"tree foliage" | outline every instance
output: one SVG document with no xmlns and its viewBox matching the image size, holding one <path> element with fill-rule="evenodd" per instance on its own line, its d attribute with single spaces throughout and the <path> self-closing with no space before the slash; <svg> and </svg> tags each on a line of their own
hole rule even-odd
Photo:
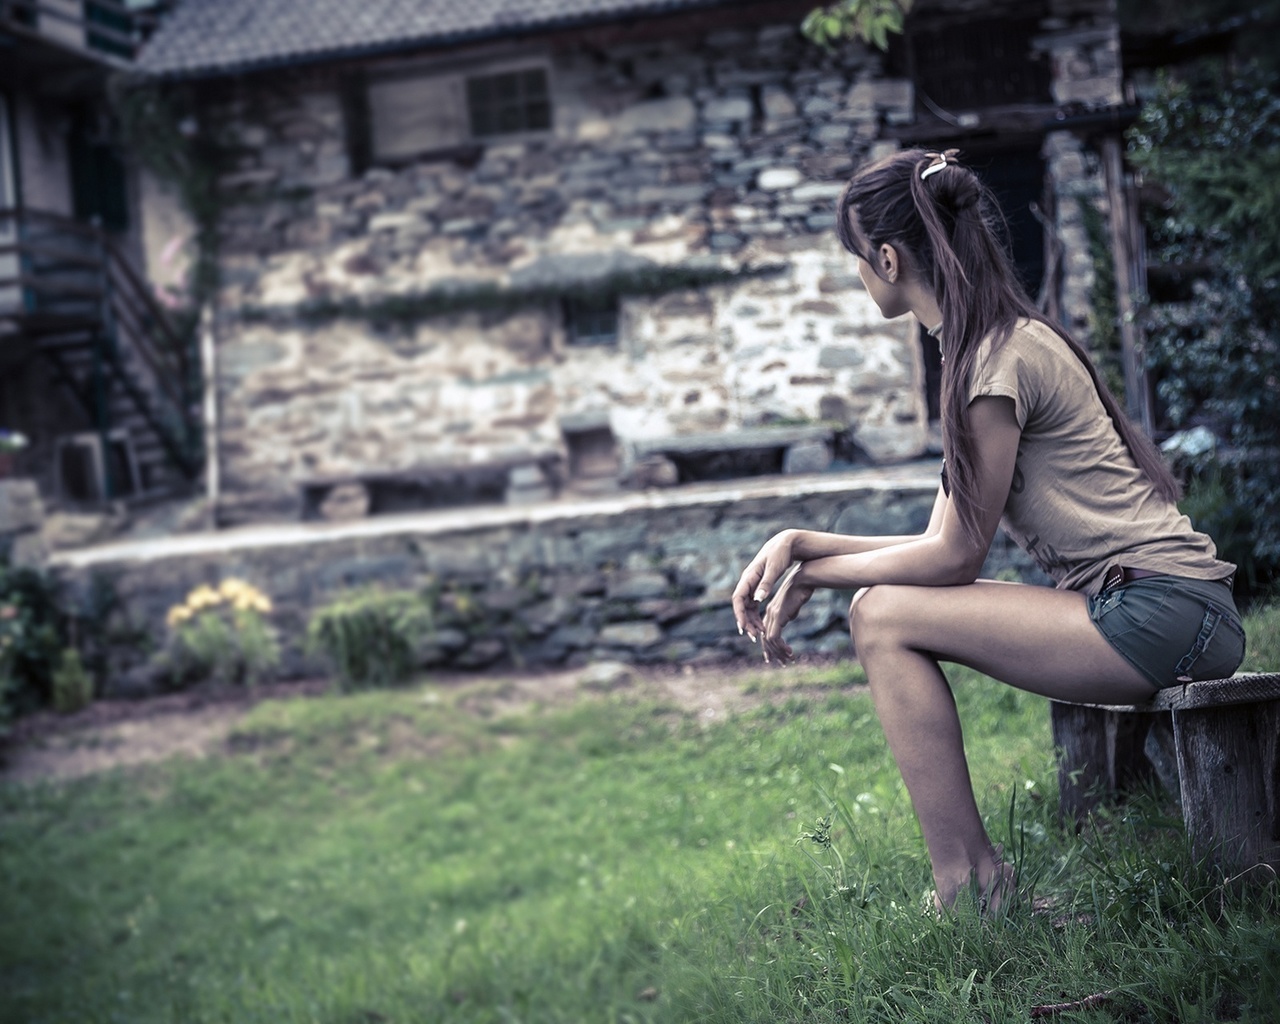
<svg viewBox="0 0 1280 1024">
<path fill-rule="evenodd" d="M 841 0 L 810 11 L 802 24 L 802 30 L 807 37 L 825 47 L 831 48 L 842 40 L 859 39 L 882 50 L 887 50 L 890 33 L 902 33 L 906 17 L 915 0 Z"/>
<path fill-rule="evenodd" d="M 1148 309 L 1148 354 L 1160 382 L 1159 392 L 1173 425 L 1208 424 L 1227 444 L 1214 467 L 1202 456 L 1193 467 L 1200 474 L 1225 480 L 1223 516 L 1247 514 L 1253 537 L 1253 555 L 1272 570 L 1280 565 L 1280 91 L 1276 74 L 1260 65 L 1247 65 L 1225 79 L 1220 68 L 1178 78 L 1166 74 L 1129 135 L 1130 161 L 1168 194 L 1168 202 L 1152 225 L 1154 261 L 1192 270 L 1197 278 L 1191 301 Z"/>
</svg>

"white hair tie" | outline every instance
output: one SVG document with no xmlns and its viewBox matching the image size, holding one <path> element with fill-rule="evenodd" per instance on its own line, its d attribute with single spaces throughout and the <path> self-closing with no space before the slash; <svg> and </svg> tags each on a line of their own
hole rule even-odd
<svg viewBox="0 0 1280 1024">
<path fill-rule="evenodd" d="M 947 153 L 938 154 L 938 162 L 932 164 L 921 172 L 921 180 L 926 180 L 929 176 L 942 170 L 948 166 L 947 159 Z"/>
</svg>

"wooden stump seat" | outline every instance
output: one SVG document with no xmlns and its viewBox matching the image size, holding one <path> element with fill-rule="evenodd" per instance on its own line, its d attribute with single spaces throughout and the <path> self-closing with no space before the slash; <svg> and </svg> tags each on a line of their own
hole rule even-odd
<svg viewBox="0 0 1280 1024">
<path fill-rule="evenodd" d="M 1179 793 L 1186 827 L 1196 854 L 1214 861 L 1229 870 L 1242 870 L 1262 862 L 1280 869 L 1280 673 L 1240 673 L 1230 678 L 1195 682 L 1162 690 L 1148 703 L 1133 705 L 1098 705 L 1051 702 L 1053 739 L 1057 749 L 1061 814 L 1080 820 L 1101 800 L 1120 793 L 1153 774 Z"/>
</svg>

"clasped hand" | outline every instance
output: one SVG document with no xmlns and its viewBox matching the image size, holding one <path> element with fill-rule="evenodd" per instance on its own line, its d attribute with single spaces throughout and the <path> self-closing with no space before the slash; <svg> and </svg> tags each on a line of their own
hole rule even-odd
<svg viewBox="0 0 1280 1024">
<path fill-rule="evenodd" d="M 734 591 L 732 601 L 739 634 L 745 633 L 754 643 L 759 638 L 765 663 L 786 664 L 794 659 L 794 651 L 782 638 L 782 629 L 798 615 L 802 607 L 812 596 L 814 588 L 795 582 L 803 563 L 794 560 L 792 532 L 784 531 L 770 539 L 744 570 Z M 760 609 L 767 598 L 769 602 L 762 617 Z M 778 587 L 769 600 L 776 581 Z"/>
</svg>

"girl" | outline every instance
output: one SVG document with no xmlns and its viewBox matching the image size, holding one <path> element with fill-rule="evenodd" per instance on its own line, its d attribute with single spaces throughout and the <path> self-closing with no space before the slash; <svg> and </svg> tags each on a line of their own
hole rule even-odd
<svg viewBox="0 0 1280 1024">
<path fill-rule="evenodd" d="M 958 662 L 1027 691 L 1074 702 L 1137 703 L 1161 687 L 1232 674 L 1243 656 L 1244 636 L 1232 596 L 1233 565 L 1217 559 L 1214 545 L 1176 509 L 1179 488 L 1153 444 L 1130 423 L 1078 344 L 1037 311 L 1021 290 L 995 225 L 1002 224 L 993 195 L 951 152 L 903 151 L 863 169 L 850 180 L 839 200 L 837 230 L 842 244 L 858 258 L 860 278 L 886 318 L 913 313 L 942 343 L 943 463 L 941 484 L 928 526 L 919 536 L 863 537 L 790 529 L 773 536 L 746 567 L 732 596 L 738 631 L 761 643 L 766 662 L 787 663 L 794 655 L 781 633 L 818 587 L 857 589 L 848 615 L 855 651 L 865 670 L 881 723 L 912 800 L 930 856 L 938 910 L 952 906 L 961 888 L 974 885 L 981 906 L 993 910 L 1013 886 L 1014 871 L 987 836 L 972 791 L 954 699 L 938 663 Z M 1057 584 L 1056 589 L 976 579 L 1000 523 Z"/>
</svg>

